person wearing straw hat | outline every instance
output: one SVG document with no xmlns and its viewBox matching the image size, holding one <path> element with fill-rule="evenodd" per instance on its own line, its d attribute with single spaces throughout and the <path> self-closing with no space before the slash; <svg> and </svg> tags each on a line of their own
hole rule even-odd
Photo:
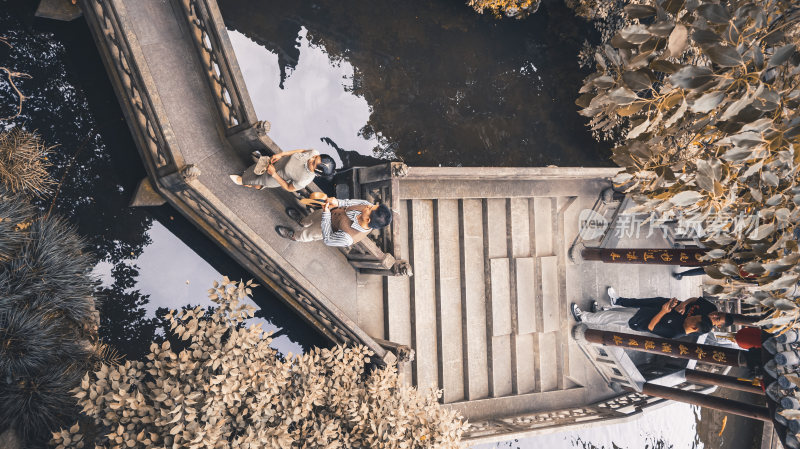
<svg viewBox="0 0 800 449">
<path fill-rule="evenodd" d="M 385 204 L 373 204 L 368 201 L 355 199 L 339 199 L 326 197 L 315 201 L 322 207 L 297 222 L 303 227 L 297 232 L 287 226 L 276 226 L 276 231 L 281 237 L 298 242 L 308 242 L 322 240 L 327 246 L 343 247 L 352 245 L 362 240 L 374 229 L 380 229 L 389 225 L 392 220 L 392 212 Z M 297 210 L 290 208 L 286 212 L 292 218 L 296 220 L 300 215 Z"/>
<path fill-rule="evenodd" d="M 281 187 L 285 190 L 292 192 L 303 189 L 314 180 L 315 176 L 332 176 L 337 165 L 331 156 L 324 154 L 320 155 L 317 151 L 312 149 L 308 150 L 299 149 L 286 152 L 278 153 L 271 157 L 263 156 L 258 151 L 254 151 L 252 155 L 255 163 L 249 167 L 240 175 L 230 175 L 231 179 L 235 184 L 257 189 Z"/>
</svg>

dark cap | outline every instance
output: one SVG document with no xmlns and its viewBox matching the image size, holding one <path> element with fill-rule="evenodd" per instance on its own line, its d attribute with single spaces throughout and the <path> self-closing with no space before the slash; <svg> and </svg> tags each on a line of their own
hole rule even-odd
<svg viewBox="0 0 800 449">
<path fill-rule="evenodd" d="M 325 153 L 320 156 L 320 161 L 317 165 L 314 171 L 317 176 L 332 176 L 334 173 L 336 168 L 336 164 L 333 158 Z"/>
</svg>

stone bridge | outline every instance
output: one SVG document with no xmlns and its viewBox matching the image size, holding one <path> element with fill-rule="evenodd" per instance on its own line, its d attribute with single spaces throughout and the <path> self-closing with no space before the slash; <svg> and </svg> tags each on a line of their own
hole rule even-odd
<svg viewBox="0 0 800 449">
<path fill-rule="evenodd" d="M 452 168 L 409 167 L 396 163 L 350 170 L 337 175 L 337 196 L 382 200 L 398 212 L 392 227 L 346 252 L 319 243 L 300 244 L 281 239 L 273 230 L 276 224 L 290 224 L 283 211 L 289 205 L 297 205 L 298 195 L 273 189 L 258 191 L 233 185 L 227 175 L 243 171 L 254 148 L 270 155 L 283 151 L 268 135 L 269 124 L 256 116 L 215 0 L 79 0 L 149 175 L 139 186 L 134 205 L 169 203 L 334 343 L 367 345 L 380 363 L 397 361 L 404 380 L 421 388 L 443 388 L 443 403 L 462 411 L 472 424 L 464 439 L 468 443 L 501 440 L 630 418 L 664 400 L 608 388 L 608 374 L 591 362 L 570 338 L 569 302 L 600 296 L 607 285 L 616 285 L 623 295 L 685 296 L 698 291 L 698 284 L 672 282 L 668 267 L 638 266 L 622 270 L 596 262 L 570 263 L 566 252 L 577 233 L 579 210 L 592 208 L 615 168 Z"/>
</svg>

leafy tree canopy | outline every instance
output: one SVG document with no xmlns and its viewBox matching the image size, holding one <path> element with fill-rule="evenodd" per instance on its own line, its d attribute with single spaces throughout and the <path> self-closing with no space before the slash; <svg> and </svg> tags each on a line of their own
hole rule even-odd
<svg viewBox="0 0 800 449">
<path fill-rule="evenodd" d="M 303 355 L 280 357 L 259 325 L 243 326 L 245 320 L 253 315 L 253 307 L 240 304 L 240 300 L 251 293 L 252 281 L 235 283 L 225 279 L 210 290 L 210 298 L 220 305 L 208 315 L 200 307 L 169 314 L 171 338 L 161 344 L 152 344 L 145 362 L 126 361 L 124 365 L 102 365 L 99 370 L 85 376 L 75 394 L 90 420 L 54 433 L 54 443 L 60 447 L 140 447 L 269 447 L 277 449 L 315 447 L 340 448 L 359 447 L 456 448 L 465 424 L 455 412 L 443 408 L 436 402 L 441 392 L 419 393 L 415 388 L 401 385 L 395 367 L 367 371 L 369 350 L 363 347 L 315 349 Z"/>
</svg>

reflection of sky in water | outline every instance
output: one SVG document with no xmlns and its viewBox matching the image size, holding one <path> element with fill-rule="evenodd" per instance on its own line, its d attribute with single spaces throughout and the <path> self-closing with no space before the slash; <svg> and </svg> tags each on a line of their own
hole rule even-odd
<svg viewBox="0 0 800 449">
<path fill-rule="evenodd" d="M 537 449 L 541 448 L 556 449 L 642 449 L 646 448 L 655 449 L 660 448 L 656 443 L 661 440 L 664 444 L 663 449 L 701 449 L 705 446 L 699 440 L 697 433 L 696 419 L 699 419 L 699 408 L 691 405 L 679 403 L 671 403 L 652 411 L 649 411 L 628 422 L 601 426 L 569 432 L 560 432 L 496 444 L 485 444 L 473 446 L 474 449 Z"/>
<path fill-rule="evenodd" d="M 329 153 L 340 163 L 335 151 L 319 140 L 327 136 L 343 149 L 357 151 L 362 154 L 372 155 L 372 149 L 380 144 L 376 139 L 366 140 L 358 135 L 359 131 L 368 120 L 371 110 L 366 100 L 349 92 L 346 87 L 352 85 L 353 67 L 346 61 L 332 62 L 322 49 L 309 43 L 306 29 L 302 28 L 297 39 L 300 55 L 296 68 L 288 73 L 283 89 L 279 88 L 280 76 L 278 56 L 236 31 L 228 31 L 229 36 L 258 117 L 271 123 L 270 137 L 285 151 L 300 148 L 315 148 L 324 153 Z"/>
<path fill-rule="evenodd" d="M 208 297 L 208 291 L 214 280 L 221 280 L 223 276 L 177 237 L 155 220 L 148 232 L 153 243 L 145 247 L 140 257 L 126 262 L 139 266 L 139 273 L 135 289 L 146 295 L 150 295 L 149 303 L 144 306 L 150 317 L 155 316 L 155 311 L 160 307 L 178 309 L 184 305 L 214 306 L 214 304 Z M 282 335 L 272 341 L 272 346 L 284 353 L 291 352 L 295 354 L 303 353 L 302 347 L 289 339 L 287 335 Z M 95 271 L 105 286 L 114 283 L 111 275 L 112 263 L 102 262 L 96 266 Z M 280 328 L 261 318 L 252 318 L 249 323 L 261 323 L 263 330 L 277 332 Z M 259 309 L 257 305 L 248 297 L 244 302 Z"/>
</svg>

